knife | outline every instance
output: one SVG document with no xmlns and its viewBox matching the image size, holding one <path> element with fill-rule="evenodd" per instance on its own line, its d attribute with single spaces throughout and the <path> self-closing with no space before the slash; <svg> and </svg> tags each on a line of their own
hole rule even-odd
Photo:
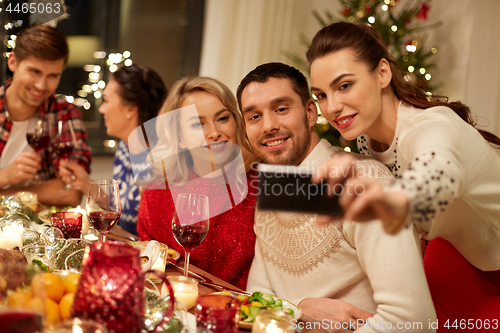
<svg viewBox="0 0 500 333">
<path fill-rule="evenodd" d="M 237 293 L 239 294 L 250 295 L 244 291 L 225 286 L 215 283 L 209 278 L 200 274 L 192 272 L 193 271 L 188 271 L 188 274 L 198 279 L 200 284 L 213 287 L 221 290 L 225 290 Z M 185 272 L 184 268 L 180 266 L 178 266 L 174 259 L 167 259 L 168 262 L 174 267 L 183 273 Z"/>
</svg>

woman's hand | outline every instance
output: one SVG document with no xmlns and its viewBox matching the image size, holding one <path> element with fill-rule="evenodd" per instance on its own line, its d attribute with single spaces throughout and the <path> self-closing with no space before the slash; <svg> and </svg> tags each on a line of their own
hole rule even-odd
<svg viewBox="0 0 500 333">
<path fill-rule="evenodd" d="M 384 229 L 389 233 L 393 234 L 399 231 L 406 219 L 408 213 L 409 199 L 404 193 L 396 192 L 386 192 L 374 179 L 359 177 L 354 161 L 353 157 L 346 154 L 338 157 L 334 157 L 320 166 L 312 179 L 313 182 L 318 183 L 324 178 L 327 182 L 330 195 L 340 195 L 339 199 L 339 203 L 344 212 L 344 220 L 363 222 L 379 219 L 383 222 Z M 317 218 L 317 224 L 324 224 L 335 220 L 332 217 L 320 215 Z"/>
<path fill-rule="evenodd" d="M 75 189 L 79 189 L 82 193 L 86 194 L 87 193 L 90 177 L 86 170 L 82 166 L 75 162 L 71 162 L 67 160 L 61 160 L 59 164 L 59 174 L 64 183 L 69 184 Z"/>
</svg>

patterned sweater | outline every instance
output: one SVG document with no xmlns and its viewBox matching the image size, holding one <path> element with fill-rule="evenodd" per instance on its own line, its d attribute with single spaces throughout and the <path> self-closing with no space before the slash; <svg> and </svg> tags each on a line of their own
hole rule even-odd
<svg viewBox="0 0 500 333">
<path fill-rule="evenodd" d="M 141 190 L 138 186 L 136 180 L 141 171 L 151 168 L 146 162 L 147 151 L 144 152 L 133 157 L 134 164 L 131 163 L 131 157 L 127 145 L 124 141 L 120 141 L 113 163 L 113 178 L 118 180 L 119 186 L 122 209 L 122 213 L 118 224 L 124 229 L 134 234 L 137 234 L 136 228 L 137 222 L 137 218 L 141 196 Z M 138 161 L 144 161 L 143 165 L 136 163 Z"/>
<path fill-rule="evenodd" d="M 428 240 L 440 237 L 452 243 L 456 248 L 471 264 L 484 271 L 500 270 L 500 157 L 495 149 L 481 136 L 477 130 L 468 124 L 447 107 L 435 107 L 423 110 L 399 104 L 395 136 L 389 149 L 383 152 L 376 152 L 371 147 L 370 138 L 364 135 L 357 139 L 360 152 L 367 154 L 386 165 L 397 179 L 390 189 L 406 193 L 411 200 L 408 223 L 414 223 L 419 232 L 423 232 Z"/>
<path fill-rule="evenodd" d="M 304 297 L 340 299 L 357 307 L 376 314 L 356 332 L 393 332 L 398 322 L 422 322 L 423 328 L 414 332 L 429 332 L 428 320 L 435 321 L 435 313 L 423 269 L 420 250 L 415 230 L 409 227 L 394 237 L 383 231 L 380 221 L 364 223 L 344 222 L 340 221 L 324 226 L 316 226 L 315 215 L 283 212 L 265 212 L 256 210 L 254 228 L 257 238 L 256 246 L 247 286 L 248 291 L 260 291 L 273 294 L 298 304 Z M 357 154 L 357 166 L 359 171 L 378 180 L 383 186 L 387 186 L 393 179 L 386 167 L 376 161 Z M 311 167 L 318 166 L 333 155 L 344 153 L 340 148 L 334 147 L 322 139 L 301 165 Z M 381 327 L 382 321 L 392 323 L 392 330 L 386 325 Z"/>
</svg>

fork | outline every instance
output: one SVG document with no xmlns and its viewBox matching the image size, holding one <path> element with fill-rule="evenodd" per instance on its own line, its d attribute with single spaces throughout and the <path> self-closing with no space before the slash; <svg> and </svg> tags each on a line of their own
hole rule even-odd
<svg viewBox="0 0 500 333">
<path fill-rule="evenodd" d="M 225 286 L 223 286 L 214 282 L 209 278 L 205 276 L 205 277 L 202 276 L 198 274 L 188 270 L 188 274 L 200 280 L 199 283 L 204 285 L 209 286 L 216 288 L 220 290 L 225 290 L 240 294 L 246 295 L 250 295 L 249 294 L 243 291 L 237 290 L 233 288 Z M 174 267 L 180 271 L 184 273 L 185 269 L 177 264 L 175 260 L 174 260 L 170 258 L 166 260 Z"/>
</svg>

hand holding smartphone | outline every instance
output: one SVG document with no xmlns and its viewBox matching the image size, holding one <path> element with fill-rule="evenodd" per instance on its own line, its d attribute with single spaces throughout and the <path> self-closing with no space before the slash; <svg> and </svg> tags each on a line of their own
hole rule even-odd
<svg viewBox="0 0 500 333">
<path fill-rule="evenodd" d="M 257 206 L 261 210 L 271 210 L 322 214 L 341 217 L 343 213 L 338 201 L 338 195 L 328 196 L 328 185 L 325 181 L 318 184 L 311 183 L 311 178 L 314 172 L 313 168 L 279 165 L 259 164 L 257 168 L 259 184 Z"/>
</svg>

